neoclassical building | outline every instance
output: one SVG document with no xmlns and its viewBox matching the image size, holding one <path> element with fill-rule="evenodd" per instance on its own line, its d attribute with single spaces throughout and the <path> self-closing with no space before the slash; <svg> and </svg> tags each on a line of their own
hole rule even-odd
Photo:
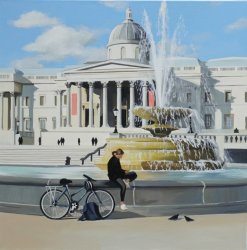
<svg viewBox="0 0 247 250">
<path fill-rule="evenodd" d="M 115 120 L 113 113 L 114 108 L 118 108 L 117 125 L 121 132 L 131 132 L 138 131 L 138 127 L 148 122 L 139 120 L 131 113 L 135 105 L 151 106 L 155 104 L 155 98 L 150 83 L 155 81 L 153 69 L 149 62 L 149 53 L 140 56 L 140 43 L 145 35 L 144 29 L 138 24 L 134 22 L 131 10 L 127 9 L 125 20 L 114 28 L 111 32 L 107 46 L 107 57 L 105 61 L 88 62 L 80 66 L 68 69 L 24 69 L 20 70 L 14 69 L 0 69 L 0 144 L 16 144 L 16 134 L 25 137 L 26 143 L 37 143 L 39 137 L 44 138 L 44 143 L 55 144 L 57 138 L 61 135 L 70 138 L 77 138 L 81 133 L 85 133 L 85 137 L 97 133 L 105 134 L 102 138 L 107 136 L 114 126 Z M 176 83 L 172 97 L 172 105 L 176 106 L 191 107 L 199 112 L 205 124 L 205 129 L 226 133 L 231 131 L 236 127 L 241 130 L 247 130 L 247 58 L 229 58 L 215 59 L 203 62 L 195 58 L 178 57 L 173 59 L 172 71 Z"/>
</svg>

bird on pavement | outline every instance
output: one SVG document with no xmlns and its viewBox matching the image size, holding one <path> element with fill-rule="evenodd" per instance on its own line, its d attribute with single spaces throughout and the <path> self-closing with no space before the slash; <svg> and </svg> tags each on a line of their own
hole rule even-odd
<svg viewBox="0 0 247 250">
<path fill-rule="evenodd" d="M 168 219 L 170 220 L 178 220 L 179 214 L 177 214 L 173 215 L 173 216 Z"/>
<path fill-rule="evenodd" d="M 187 216 L 184 216 L 184 217 L 187 222 L 191 222 L 195 220 Z"/>
</svg>

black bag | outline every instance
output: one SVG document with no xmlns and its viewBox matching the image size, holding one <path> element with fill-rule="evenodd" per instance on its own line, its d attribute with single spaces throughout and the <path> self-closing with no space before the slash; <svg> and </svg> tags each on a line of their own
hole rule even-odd
<svg viewBox="0 0 247 250">
<path fill-rule="evenodd" d="M 83 209 L 83 215 L 78 219 L 81 220 L 97 220 L 102 219 L 102 218 L 99 211 L 99 207 L 96 203 L 92 202 L 89 202 L 88 204 L 87 202 Z"/>
</svg>

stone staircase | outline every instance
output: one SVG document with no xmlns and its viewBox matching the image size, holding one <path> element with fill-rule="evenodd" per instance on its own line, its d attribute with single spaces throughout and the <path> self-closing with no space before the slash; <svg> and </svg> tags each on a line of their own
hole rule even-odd
<svg viewBox="0 0 247 250">
<path fill-rule="evenodd" d="M 79 146 L 38 146 L 30 145 L 14 146 L 0 145 L 0 164 L 14 164 L 37 165 L 65 165 L 65 160 L 68 155 L 71 159 L 70 164 L 73 165 L 81 165 L 80 159 L 89 153 L 94 151 L 97 147 L 89 146 L 85 147 Z M 93 157 L 93 161 L 90 161 L 90 157 L 85 161 L 84 166 L 95 165 L 92 163 L 99 157 L 97 153 Z M 102 156 L 103 150 L 101 154 Z"/>
</svg>

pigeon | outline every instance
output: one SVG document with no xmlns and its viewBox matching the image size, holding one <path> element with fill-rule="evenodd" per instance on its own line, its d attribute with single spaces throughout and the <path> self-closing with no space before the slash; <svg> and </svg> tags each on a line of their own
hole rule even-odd
<svg viewBox="0 0 247 250">
<path fill-rule="evenodd" d="M 168 219 L 170 220 L 178 220 L 179 214 L 175 214 L 177 215 L 173 215 L 173 216 Z"/>
<path fill-rule="evenodd" d="M 184 217 L 187 222 L 191 222 L 195 220 L 187 216 L 184 216 Z"/>
</svg>

